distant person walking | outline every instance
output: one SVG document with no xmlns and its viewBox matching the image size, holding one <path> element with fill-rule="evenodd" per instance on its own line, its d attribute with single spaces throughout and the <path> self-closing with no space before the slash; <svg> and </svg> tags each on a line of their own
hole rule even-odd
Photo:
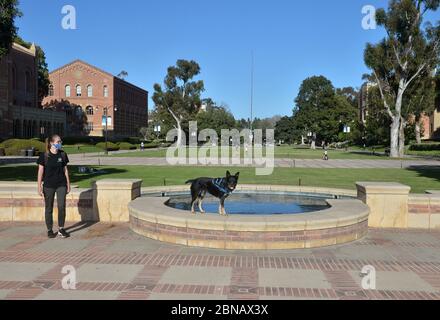
<svg viewBox="0 0 440 320">
<path fill-rule="evenodd" d="M 328 152 L 326 149 L 324 152 L 323 160 L 328 161 L 329 159 Z"/>
<path fill-rule="evenodd" d="M 144 151 L 145 146 L 143 141 L 142 140 L 140 147 L 141 147 L 141 151 Z"/>
<path fill-rule="evenodd" d="M 43 197 L 45 202 L 45 220 L 47 228 L 47 234 L 49 238 L 55 238 L 57 235 L 63 238 L 68 238 L 70 235 L 64 230 L 66 215 L 66 196 L 70 191 L 70 180 L 67 165 L 69 161 L 67 154 L 62 149 L 62 143 L 61 138 L 57 135 L 53 135 L 46 139 L 46 151 L 42 153 L 37 161 L 38 167 L 38 194 Z M 55 194 L 57 198 L 58 216 L 58 223 L 59 229 L 56 235 L 53 231 L 53 209 Z"/>
</svg>

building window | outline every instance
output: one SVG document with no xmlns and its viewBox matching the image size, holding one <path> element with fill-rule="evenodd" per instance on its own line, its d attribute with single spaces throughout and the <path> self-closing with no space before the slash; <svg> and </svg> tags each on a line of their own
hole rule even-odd
<svg viewBox="0 0 440 320">
<path fill-rule="evenodd" d="M 87 88 L 88 97 L 93 97 L 93 87 L 92 85 L 88 85 Z"/>
<path fill-rule="evenodd" d="M 87 108 L 86 106 L 86 114 L 88 115 L 92 115 L 94 114 L 94 110 L 92 106 L 88 106 Z"/>
<path fill-rule="evenodd" d="M 77 97 L 81 97 L 82 93 L 82 89 L 81 85 L 77 85 L 76 88 L 76 95 Z"/>
<path fill-rule="evenodd" d="M 48 92 L 49 96 L 54 96 L 54 88 L 52 84 L 50 84 L 49 87 L 49 94 Z"/>
<path fill-rule="evenodd" d="M 105 86 L 104 85 L 103 92 L 104 97 L 108 97 L 108 88 L 109 87 Z"/>
<path fill-rule="evenodd" d="M 70 85 L 66 85 L 65 88 L 65 97 L 71 97 L 71 89 Z"/>
<path fill-rule="evenodd" d="M 25 91 L 26 93 L 30 93 L 31 91 L 31 73 L 28 71 L 26 71 L 25 74 Z"/>
<path fill-rule="evenodd" d="M 90 132 L 94 131 L 94 127 L 93 122 L 87 122 L 87 131 Z"/>
</svg>

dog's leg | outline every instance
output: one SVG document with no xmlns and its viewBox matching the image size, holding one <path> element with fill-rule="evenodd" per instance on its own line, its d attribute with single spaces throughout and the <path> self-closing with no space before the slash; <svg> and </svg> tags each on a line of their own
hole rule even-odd
<svg viewBox="0 0 440 320">
<path fill-rule="evenodd" d="M 220 200 L 220 214 L 223 215 L 227 215 L 227 214 L 224 207 L 225 198 L 223 196 Z"/>
<path fill-rule="evenodd" d="M 196 201 L 197 200 L 193 200 L 191 204 L 191 212 L 192 214 L 196 214 L 194 206 Z"/>
<path fill-rule="evenodd" d="M 191 187 L 191 198 L 192 196 L 191 205 L 191 213 L 194 214 L 195 214 L 195 210 L 194 206 L 196 201 L 198 200 L 199 196 L 197 191 L 193 184 Z"/>
<path fill-rule="evenodd" d="M 200 197 L 199 196 L 199 201 L 198 203 L 199 209 L 202 214 L 205 214 L 205 211 L 204 211 L 202 206 L 204 198 L 206 195 L 206 191 L 202 191 Z"/>
<path fill-rule="evenodd" d="M 205 214 L 205 210 L 204 212 L 202 205 L 203 199 L 199 198 L 198 203 L 198 205 L 200 213 Z"/>
</svg>

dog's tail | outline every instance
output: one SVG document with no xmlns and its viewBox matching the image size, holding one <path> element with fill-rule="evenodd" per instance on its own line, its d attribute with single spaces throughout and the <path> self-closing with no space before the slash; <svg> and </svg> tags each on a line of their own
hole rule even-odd
<svg viewBox="0 0 440 320">
<path fill-rule="evenodd" d="M 189 180 L 184 183 L 186 184 L 191 184 L 196 180 Z"/>
</svg>

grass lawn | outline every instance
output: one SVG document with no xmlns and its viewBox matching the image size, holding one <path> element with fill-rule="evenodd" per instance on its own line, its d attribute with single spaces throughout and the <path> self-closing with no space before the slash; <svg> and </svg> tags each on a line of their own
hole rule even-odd
<svg viewBox="0 0 440 320">
<path fill-rule="evenodd" d="M 67 154 L 77 154 L 90 153 L 103 152 L 103 149 L 95 147 L 94 145 L 65 145 L 64 144 L 63 149 Z"/>
<path fill-rule="evenodd" d="M 298 185 L 301 178 L 301 185 L 308 186 L 331 187 L 337 188 L 354 189 L 356 181 L 372 181 L 399 182 L 411 186 L 414 193 L 423 193 L 428 189 L 440 189 L 440 169 L 436 168 L 411 170 L 401 169 L 316 169 L 306 168 L 302 169 L 282 168 L 276 168 L 271 176 L 255 176 L 255 169 L 247 168 L 236 168 L 241 172 L 240 183 L 272 184 L 289 185 Z M 215 177 L 221 177 L 225 175 L 226 168 L 216 167 L 164 167 L 126 166 L 104 167 L 93 167 L 105 171 L 105 173 L 95 175 L 85 174 L 79 174 L 77 167 L 71 165 L 70 169 L 72 183 L 84 187 L 89 187 L 92 181 L 107 178 L 138 178 L 143 179 L 143 186 L 174 185 L 182 185 L 188 179 L 204 176 Z M 2 166 L 0 170 L 0 181 L 36 181 L 36 166 Z M 234 168 L 227 168 L 235 172 Z"/>
<path fill-rule="evenodd" d="M 279 147 L 275 147 L 275 157 L 278 158 L 303 159 L 322 159 L 324 151 L 321 149 L 314 150 L 308 149 L 302 149 L 286 146 Z M 355 149 L 347 151 L 328 150 L 330 159 L 390 159 L 382 155 L 375 155 L 372 153 L 366 153 L 359 149 Z M 148 150 L 129 153 L 123 153 L 111 155 L 113 157 L 137 157 L 160 158 L 166 157 L 167 149 L 158 149 Z M 244 151 L 241 149 L 241 157 L 244 157 Z M 221 155 L 220 149 L 218 152 L 219 156 Z M 207 147 L 204 151 L 208 151 Z M 187 157 L 189 153 L 187 149 Z M 203 148 L 199 148 L 199 150 Z"/>
</svg>

